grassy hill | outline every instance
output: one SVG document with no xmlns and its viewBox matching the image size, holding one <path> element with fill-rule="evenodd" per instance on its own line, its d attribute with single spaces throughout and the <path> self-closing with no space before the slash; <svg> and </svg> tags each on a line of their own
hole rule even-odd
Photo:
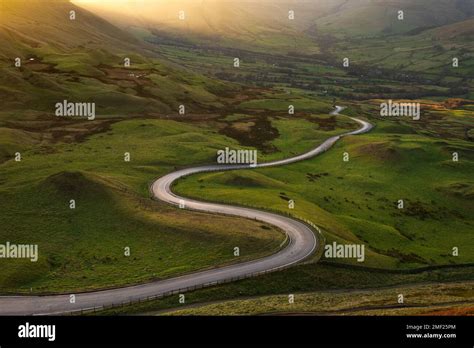
<svg viewBox="0 0 474 348">
<path fill-rule="evenodd" d="M 370 37 L 399 34 L 407 34 L 427 28 L 436 27 L 464 20 L 470 16 L 474 7 L 472 1 L 466 0 L 459 1 L 445 0 L 400 0 L 396 1 L 380 0 L 362 0 L 360 1 L 347 1 L 339 7 L 337 11 L 316 20 L 314 24 L 318 30 L 347 37 Z M 398 14 L 400 10 L 404 12 L 404 20 L 398 20 Z"/>
<path fill-rule="evenodd" d="M 188 102 L 188 111 L 201 110 L 221 105 L 218 96 L 236 88 L 229 85 L 167 65 L 149 46 L 95 15 L 66 1 L 39 1 L 7 0 L 2 2 L 0 29 L 0 42 L 2 49 L 0 60 L 2 71 L 0 78 L 0 94 L 5 103 L 2 111 L 26 109 L 25 104 L 35 111 L 54 112 L 53 103 L 65 99 L 96 102 L 99 115 L 133 113 L 177 113 L 178 105 Z M 16 68 L 13 63 L 16 57 L 22 58 L 22 68 Z M 126 69 L 123 62 L 126 57 L 131 59 L 131 68 Z M 68 13 L 72 10 L 76 11 L 76 20 L 70 20 Z"/>
<path fill-rule="evenodd" d="M 37 0 L 3 0 L 1 6 L 1 40 L 3 48 L 0 56 L 11 58 L 11 54 L 26 54 L 30 49 L 42 47 L 49 43 L 54 43 L 53 47 L 59 50 L 67 50 L 86 45 L 92 48 L 103 48 L 112 51 L 119 51 L 128 48 L 137 48 L 137 40 L 125 32 L 91 13 L 72 4 L 66 0 L 49 0 L 45 1 Z M 76 20 L 70 20 L 70 11 L 76 11 Z"/>
<path fill-rule="evenodd" d="M 105 133 L 93 135 L 81 143 L 57 144 L 53 147 L 35 145 L 34 150 L 24 151 L 21 162 L 8 161 L 0 165 L 1 176 L 0 185 L 0 208 L 2 212 L 0 238 L 2 242 L 38 244 L 39 258 L 37 263 L 21 260 L 8 260 L 8 267 L 0 267 L 0 293 L 27 292 L 31 290 L 36 293 L 74 291 L 125 285 L 169 277 L 200 269 L 256 258 L 277 251 L 284 240 L 284 234 L 272 226 L 244 219 L 225 217 L 180 210 L 149 199 L 148 185 L 153 179 L 171 171 L 179 165 L 209 162 L 215 157 L 216 149 L 236 142 L 215 133 L 213 129 L 194 126 L 174 121 L 156 120 L 131 120 L 116 123 Z M 123 157 L 126 151 L 131 152 L 131 162 L 124 162 Z M 241 251 L 241 256 L 236 258 L 232 252 L 237 245 Z M 131 247 L 131 257 L 124 256 L 124 247 Z M 69 209 L 70 199 L 75 199 L 76 209 Z"/>
<path fill-rule="evenodd" d="M 185 104 L 187 113 L 200 113 L 222 107 L 227 100 L 229 92 L 241 90 L 234 84 L 218 81 L 167 62 L 155 52 L 154 48 L 93 14 L 65 0 L 45 1 L 6 0 L 1 2 L 0 21 L 0 66 L 2 70 L 0 77 L 0 96 L 2 103 L 0 114 L 0 162 L 20 150 L 28 149 L 35 145 L 79 140 L 90 134 L 104 130 L 113 122 L 126 118 L 172 114 L 177 116 L 179 105 Z M 94 102 L 96 106 L 96 120 L 92 122 L 81 120 L 66 120 L 55 117 L 55 104 L 64 100 L 75 102 Z M 131 68 L 124 67 L 125 57 L 131 58 Z M 69 20 L 70 10 L 76 11 L 76 20 Z M 21 59 L 21 68 L 14 65 L 16 57 Z M 19 143 L 23 137 L 30 140 Z"/>
</svg>

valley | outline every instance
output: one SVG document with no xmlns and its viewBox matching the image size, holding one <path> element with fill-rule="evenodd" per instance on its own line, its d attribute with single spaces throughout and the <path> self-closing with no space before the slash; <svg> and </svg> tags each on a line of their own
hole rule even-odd
<svg viewBox="0 0 474 348">
<path fill-rule="evenodd" d="M 322 232 L 326 245 L 363 245 L 365 257 L 326 258 L 320 251 L 294 267 L 275 273 L 191 292 L 188 297 L 194 303 L 234 300 L 244 297 L 279 296 L 299 291 L 312 294 L 332 289 L 358 291 L 365 287 L 408 286 L 415 283 L 466 282 L 472 281 L 474 186 L 474 68 L 473 23 L 474 5 L 469 1 L 433 1 L 427 10 L 427 0 L 390 2 L 309 1 L 299 4 L 283 1 L 242 4 L 238 0 L 224 6 L 216 0 L 198 6 L 191 1 L 166 2 L 158 13 L 154 3 L 145 1 L 144 8 L 131 14 L 129 5 L 113 8 L 93 2 L 3 0 L 0 6 L 0 204 L 1 218 L 0 241 L 40 245 L 38 262 L 11 260 L 0 271 L 0 294 L 62 294 L 145 284 L 267 257 L 287 246 L 284 232 L 271 224 L 243 218 L 182 209 L 151 199 L 150 185 L 158 178 L 182 169 L 219 163 L 219 151 L 236 150 L 258 167 L 236 171 L 199 173 L 181 178 L 172 186 L 175 193 L 190 199 L 256 209 L 315 224 Z M 341 138 L 330 150 L 316 157 L 277 168 L 259 167 L 263 164 L 301 155 L 333 137 L 358 129 L 352 116 L 375 125 L 370 133 Z M 147 313 L 173 307 L 171 299 L 160 299 L 103 313 Z M 384 114 L 380 106 L 391 102 L 418 107 L 410 117 Z M 234 313 L 240 302 L 181 312 L 189 316 L 198 313 Z M 330 113 L 337 104 L 346 107 L 339 115 Z M 257 313 L 253 300 L 245 304 L 251 313 Z M 308 297 L 308 311 L 320 313 Z M 396 18 L 401 7 L 404 12 L 404 22 Z M 67 15 L 74 9 L 77 18 L 72 22 Z M 57 104 L 66 109 L 58 114 L 72 117 L 58 117 Z M 177 16 L 182 9 L 187 13 L 184 21 Z M 295 19 L 289 20 L 288 11 L 294 11 Z M 473 304 L 470 292 L 465 302 Z"/>
</svg>

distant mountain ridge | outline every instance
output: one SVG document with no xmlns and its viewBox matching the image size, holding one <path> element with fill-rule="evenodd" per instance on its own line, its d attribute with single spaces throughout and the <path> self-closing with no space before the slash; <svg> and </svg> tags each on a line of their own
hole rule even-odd
<svg viewBox="0 0 474 348">
<path fill-rule="evenodd" d="M 324 0 L 302 1 L 279 0 L 269 1 L 211 0 L 201 1 L 181 0 L 156 2 L 144 0 L 137 5 L 129 4 L 127 8 L 109 7 L 94 3 L 84 3 L 74 0 L 79 4 L 108 20 L 118 26 L 136 34 L 136 28 L 143 28 L 150 32 L 198 41 L 202 39 L 228 46 L 244 44 L 261 47 L 278 48 L 278 41 L 281 48 L 286 49 L 290 46 L 289 42 L 300 42 L 299 47 L 306 47 L 308 52 L 317 50 L 312 42 L 314 34 L 318 36 L 330 35 L 341 38 L 368 38 L 419 33 L 427 29 L 440 27 L 468 20 L 474 14 L 474 0 Z M 181 10 L 185 16 L 184 20 L 180 20 L 178 15 Z M 403 21 L 398 18 L 399 11 L 403 11 Z M 290 11 L 294 11 L 294 20 L 289 19 Z"/>
</svg>

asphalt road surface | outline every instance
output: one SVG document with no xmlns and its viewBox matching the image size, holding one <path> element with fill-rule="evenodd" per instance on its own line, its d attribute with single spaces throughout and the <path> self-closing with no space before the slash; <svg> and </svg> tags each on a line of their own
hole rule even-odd
<svg viewBox="0 0 474 348">
<path fill-rule="evenodd" d="M 254 165 L 212 165 L 183 169 L 166 175 L 156 180 L 151 187 L 154 197 L 159 200 L 188 209 L 211 213 L 237 216 L 265 222 L 278 227 L 288 235 L 288 242 L 286 246 L 274 254 L 260 259 L 192 273 L 186 275 L 144 284 L 114 289 L 75 294 L 75 303 L 71 303 L 69 295 L 25 296 L 0 296 L 0 315 L 45 315 L 60 314 L 118 304 L 147 298 L 196 286 L 209 285 L 238 278 L 280 269 L 293 265 L 309 257 L 315 250 L 318 242 L 313 231 L 304 223 L 287 217 L 272 213 L 248 208 L 212 203 L 208 203 L 177 196 L 171 190 L 172 184 L 178 179 L 188 175 L 204 172 L 257 168 L 285 165 L 310 158 L 325 152 L 336 142 L 344 136 L 361 134 L 369 131 L 372 127 L 371 123 L 355 118 L 351 118 L 362 126 L 358 130 L 329 138 L 320 145 L 308 152 L 298 156 L 282 160 Z M 332 114 L 337 114 L 344 108 L 336 107 Z"/>
</svg>

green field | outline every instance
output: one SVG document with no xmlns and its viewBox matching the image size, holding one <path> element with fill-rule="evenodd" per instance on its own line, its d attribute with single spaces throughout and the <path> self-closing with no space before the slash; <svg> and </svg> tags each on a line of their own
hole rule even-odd
<svg viewBox="0 0 474 348">
<path fill-rule="evenodd" d="M 152 180 L 185 163 L 194 164 L 211 161 L 217 149 L 229 145 L 230 139 L 217 135 L 213 131 L 172 121 L 135 120 L 116 123 L 108 132 L 92 136 L 82 143 L 64 144 L 36 149 L 22 153 L 22 162 L 8 161 L 1 165 L 2 179 L 0 184 L 2 220 L 0 239 L 14 243 L 38 243 L 41 257 L 37 263 L 14 261 L 0 272 L 1 292 L 27 292 L 73 291 L 122 285 L 153 280 L 204 268 L 256 258 L 276 251 L 284 239 L 284 234 L 270 226 L 248 220 L 181 211 L 149 199 L 148 185 Z M 131 247 L 132 257 L 124 257 L 124 247 Z M 232 251 L 238 245 L 242 256 L 235 258 Z M 124 162 L 124 152 L 131 152 L 131 162 Z M 69 209 L 70 199 L 76 200 L 76 210 Z"/>
<path fill-rule="evenodd" d="M 363 243 L 370 248 L 364 264 L 373 267 L 401 269 L 429 265 L 453 264 L 473 262 L 471 230 L 473 225 L 472 214 L 473 184 L 471 174 L 474 169 L 473 145 L 469 141 L 453 138 L 440 140 L 426 132 L 431 121 L 427 120 L 420 131 L 397 122 L 374 120 L 376 128 L 367 135 L 346 138 L 327 153 L 311 160 L 283 167 L 233 172 L 202 174 L 185 178 L 176 184 L 176 191 L 183 195 L 274 210 L 311 220 L 324 230 L 328 242 Z M 455 133 L 457 124 L 455 115 L 447 114 L 443 126 Z M 289 139 L 281 138 L 278 146 L 289 148 L 297 147 Z M 461 154 L 462 160 L 453 163 L 451 154 L 456 151 Z M 288 199 L 294 200 L 296 204 L 294 210 L 288 208 Z M 460 251 L 459 256 L 452 256 L 452 247 L 457 247 Z M 350 155 L 348 163 L 343 161 L 343 155 L 346 151 Z M 397 202 L 404 199 L 404 209 L 398 209 Z"/>
</svg>

